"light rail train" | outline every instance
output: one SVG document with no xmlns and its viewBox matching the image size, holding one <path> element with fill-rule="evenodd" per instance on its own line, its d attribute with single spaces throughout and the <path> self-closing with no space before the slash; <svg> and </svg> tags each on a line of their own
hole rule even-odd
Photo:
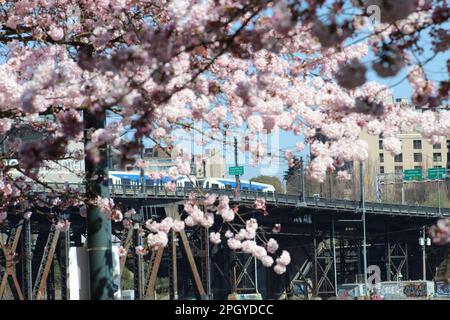
<svg viewBox="0 0 450 320">
<path fill-rule="evenodd" d="M 203 189 L 227 189 L 231 190 L 236 188 L 236 183 L 235 179 L 219 178 L 211 178 L 178 176 L 174 180 L 167 176 L 160 179 L 152 179 L 147 175 L 145 175 L 145 183 L 146 187 L 162 187 L 171 181 L 175 183 L 178 188 L 194 188 L 194 186 Z M 115 185 L 126 185 L 137 186 L 141 184 L 141 179 L 140 172 L 124 171 L 109 171 L 109 183 Z M 240 190 L 245 191 L 275 192 L 275 189 L 273 185 L 244 180 L 240 180 Z"/>
</svg>

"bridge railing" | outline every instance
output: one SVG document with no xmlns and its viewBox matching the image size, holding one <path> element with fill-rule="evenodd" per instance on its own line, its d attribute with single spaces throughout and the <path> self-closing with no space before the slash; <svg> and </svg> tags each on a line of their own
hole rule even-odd
<svg viewBox="0 0 450 320">
<path fill-rule="evenodd" d="M 173 191 L 169 191 L 163 186 L 145 186 L 145 193 L 143 194 L 140 184 L 110 184 L 109 188 L 111 196 L 116 197 L 149 197 L 187 199 L 192 191 L 198 193 L 197 189 L 186 187 L 182 188 L 178 187 Z M 234 190 L 228 189 L 201 189 L 205 193 L 213 193 L 219 195 L 226 195 L 231 199 L 246 202 L 253 202 L 258 198 L 264 198 L 268 204 L 290 206 L 297 206 L 302 203 L 299 195 L 267 192 L 262 192 L 243 190 L 237 196 Z M 392 214 L 396 214 L 432 216 L 439 216 L 439 209 L 434 207 L 411 205 L 392 204 L 373 202 L 365 202 L 366 212 Z M 308 207 L 324 209 L 331 209 L 349 211 L 361 211 L 361 205 L 359 201 L 313 197 L 306 197 L 305 202 Z M 51 183 L 46 184 L 56 190 L 74 190 L 78 192 L 85 193 L 85 184 Z M 50 193 L 51 189 L 44 186 L 36 184 L 32 191 L 36 193 Z M 450 208 L 441 208 L 441 215 L 450 216 Z"/>
</svg>

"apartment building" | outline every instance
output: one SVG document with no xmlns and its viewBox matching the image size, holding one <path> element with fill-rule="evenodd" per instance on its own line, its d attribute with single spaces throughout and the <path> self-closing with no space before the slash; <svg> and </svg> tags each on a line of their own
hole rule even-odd
<svg viewBox="0 0 450 320">
<path fill-rule="evenodd" d="M 436 144 L 432 145 L 418 133 L 400 134 L 398 136 L 402 143 L 402 153 L 398 155 L 394 156 L 389 152 L 383 149 L 383 138 L 369 135 L 363 131 L 361 138 L 367 141 L 369 145 L 369 157 L 366 163 L 366 167 L 370 172 L 374 170 L 377 174 L 394 173 L 401 173 L 405 170 L 410 169 L 422 169 L 424 173 L 429 168 L 436 168 L 438 167 L 450 169 L 450 139 L 444 140 L 444 143 Z"/>
</svg>

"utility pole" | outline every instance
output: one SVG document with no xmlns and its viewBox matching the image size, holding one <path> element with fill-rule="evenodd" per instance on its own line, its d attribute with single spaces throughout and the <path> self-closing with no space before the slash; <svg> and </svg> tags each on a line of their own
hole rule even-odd
<svg viewBox="0 0 450 320">
<path fill-rule="evenodd" d="M 305 183 L 304 166 L 303 157 L 300 157 L 300 165 L 301 183 L 301 200 L 303 205 L 307 204 L 306 203 L 305 187 Z"/>
<path fill-rule="evenodd" d="M 206 161 L 204 158 L 202 161 L 202 165 L 203 177 L 206 178 Z"/>
<path fill-rule="evenodd" d="M 426 251 L 425 234 L 425 226 L 423 226 L 423 235 L 422 242 L 423 240 L 422 248 L 423 250 L 422 249 L 423 256 L 422 254 L 423 266 L 423 280 L 426 281 Z"/>
<path fill-rule="evenodd" d="M 145 194 L 146 190 L 145 183 L 145 173 L 144 168 L 145 167 L 141 166 L 140 171 L 141 193 L 144 194 Z M 141 139 L 141 160 L 144 161 L 145 151 L 144 143 L 142 137 Z"/>
<path fill-rule="evenodd" d="M 207 276 L 207 299 L 212 301 L 213 297 L 211 290 L 211 262 L 210 249 L 210 245 L 208 237 L 209 233 L 209 228 L 206 228 L 206 237 L 205 242 L 206 256 Z"/>
<path fill-rule="evenodd" d="M 405 200 L 404 185 L 404 181 L 402 181 L 401 190 L 401 204 L 403 205 L 405 204 Z"/>
<path fill-rule="evenodd" d="M 237 143 L 237 139 L 235 136 L 234 141 L 234 148 L 235 164 L 236 168 L 238 165 L 238 150 Z M 239 197 L 240 195 L 240 179 L 238 174 L 235 175 L 236 181 L 236 193 Z"/>
<path fill-rule="evenodd" d="M 440 180 L 439 178 L 437 182 L 438 186 L 438 214 L 441 215 L 441 197 L 440 184 Z"/>
<path fill-rule="evenodd" d="M 431 244 L 431 239 L 427 237 L 426 236 L 426 226 L 423 226 L 422 232 L 422 236 L 419 240 L 419 243 L 422 247 L 422 254 L 423 272 L 423 280 L 426 281 L 426 246 L 430 246 Z"/>
<path fill-rule="evenodd" d="M 114 296 L 113 281 L 113 265 L 112 252 L 111 229 L 111 222 L 95 203 L 97 197 L 105 198 L 109 198 L 107 159 L 107 147 L 103 146 L 99 148 L 100 156 L 100 163 L 95 163 L 89 156 L 85 157 L 86 183 L 86 195 L 89 201 L 87 203 L 87 249 L 89 256 L 90 288 L 90 299 L 95 300 L 113 300 Z M 85 144 L 89 139 L 90 134 L 95 130 L 103 128 L 106 120 L 106 112 L 99 112 L 92 114 L 87 110 L 83 112 L 85 127 L 85 133 L 84 138 Z"/>
<path fill-rule="evenodd" d="M 365 292 L 367 296 L 368 285 L 367 268 L 367 256 L 366 235 L 366 223 L 365 219 L 366 215 L 365 204 L 365 200 L 364 183 L 363 178 L 364 172 L 363 163 L 361 160 L 360 165 L 360 182 L 361 204 L 362 213 L 363 227 L 363 256 L 364 270 Z"/>
</svg>

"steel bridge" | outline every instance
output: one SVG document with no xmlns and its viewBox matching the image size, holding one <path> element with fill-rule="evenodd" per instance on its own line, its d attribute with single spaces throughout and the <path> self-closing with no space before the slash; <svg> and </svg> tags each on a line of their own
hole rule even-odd
<svg viewBox="0 0 450 320">
<path fill-rule="evenodd" d="M 337 284 L 351 283 L 362 280 L 362 207 L 360 201 L 330 199 L 286 194 L 242 191 L 238 195 L 232 190 L 210 190 L 200 192 L 228 195 L 232 204 L 239 204 L 242 219 L 257 218 L 261 225 L 257 236 L 266 239 L 273 237 L 280 243 L 280 248 L 290 250 L 292 261 L 285 275 L 280 276 L 258 263 L 250 255 L 230 251 L 224 243 L 215 245 L 208 242 L 208 230 L 199 227 L 189 228 L 180 234 L 170 233 L 168 246 L 144 257 L 133 255 L 120 259 L 121 270 L 130 269 L 134 276 L 135 299 L 156 299 L 158 279 L 169 278 L 167 291 L 169 299 L 184 298 L 226 298 L 230 292 L 247 293 L 260 292 L 264 298 L 277 299 L 284 295 L 296 295 L 329 297 L 335 294 Z M 0 298 L 33 299 L 70 299 L 68 264 L 68 254 L 70 247 L 82 247 L 86 231 L 85 219 L 80 216 L 77 210 L 57 212 L 42 208 L 34 213 L 30 220 L 23 219 L 21 215 L 8 214 L 8 221 L 0 225 L 1 237 L 2 282 L 0 288 Z M 450 209 L 366 202 L 367 244 L 368 264 L 378 266 L 382 271 L 382 280 L 398 279 L 399 275 L 406 279 L 418 280 L 422 277 L 421 248 L 418 241 L 423 226 L 430 226 L 440 217 L 450 217 Z M 151 218 L 160 220 L 166 216 L 182 219 L 185 215 L 182 205 L 192 191 L 200 191 L 186 188 L 178 188 L 172 192 L 156 187 L 143 189 L 135 185 L 110 185 L 110 193 L 116 203 L 125 208 L 134 208 L 138 213 L 133 220 L 137 224 Z M 133 251 L 143 240 L 135 229 L 125 229 L 121 223 L 113 223 L 113 234 L 124 247 Z M 445 248 L 433 247 L 427 249 L 427 279 L 432 280 L 436 268 L 445 255 Z M 71 230 L 59 233 L 54 227 L 54 222 L 59 216 L 71 220 Z M 265 198 L 269 214 L 265 216 L 252 206 L 257 197 Z M 84 185 L 50 184 L 53 189 L 58 190 L 70 188 L 84 193 Z M 36 186 L 32 192 L 51 194 L 51 190 Z M 281 223 L 281 232 L 275 233 L 272 229 L 275 223 Z M 237 229 L 243 227 L 243 222 L 237 220 L 231 225 Z M 217 222 L 209 231 L 219 230 L 221 223 Z M 8 297 L 7 287 L 11 289 Z"/>
</svg>

